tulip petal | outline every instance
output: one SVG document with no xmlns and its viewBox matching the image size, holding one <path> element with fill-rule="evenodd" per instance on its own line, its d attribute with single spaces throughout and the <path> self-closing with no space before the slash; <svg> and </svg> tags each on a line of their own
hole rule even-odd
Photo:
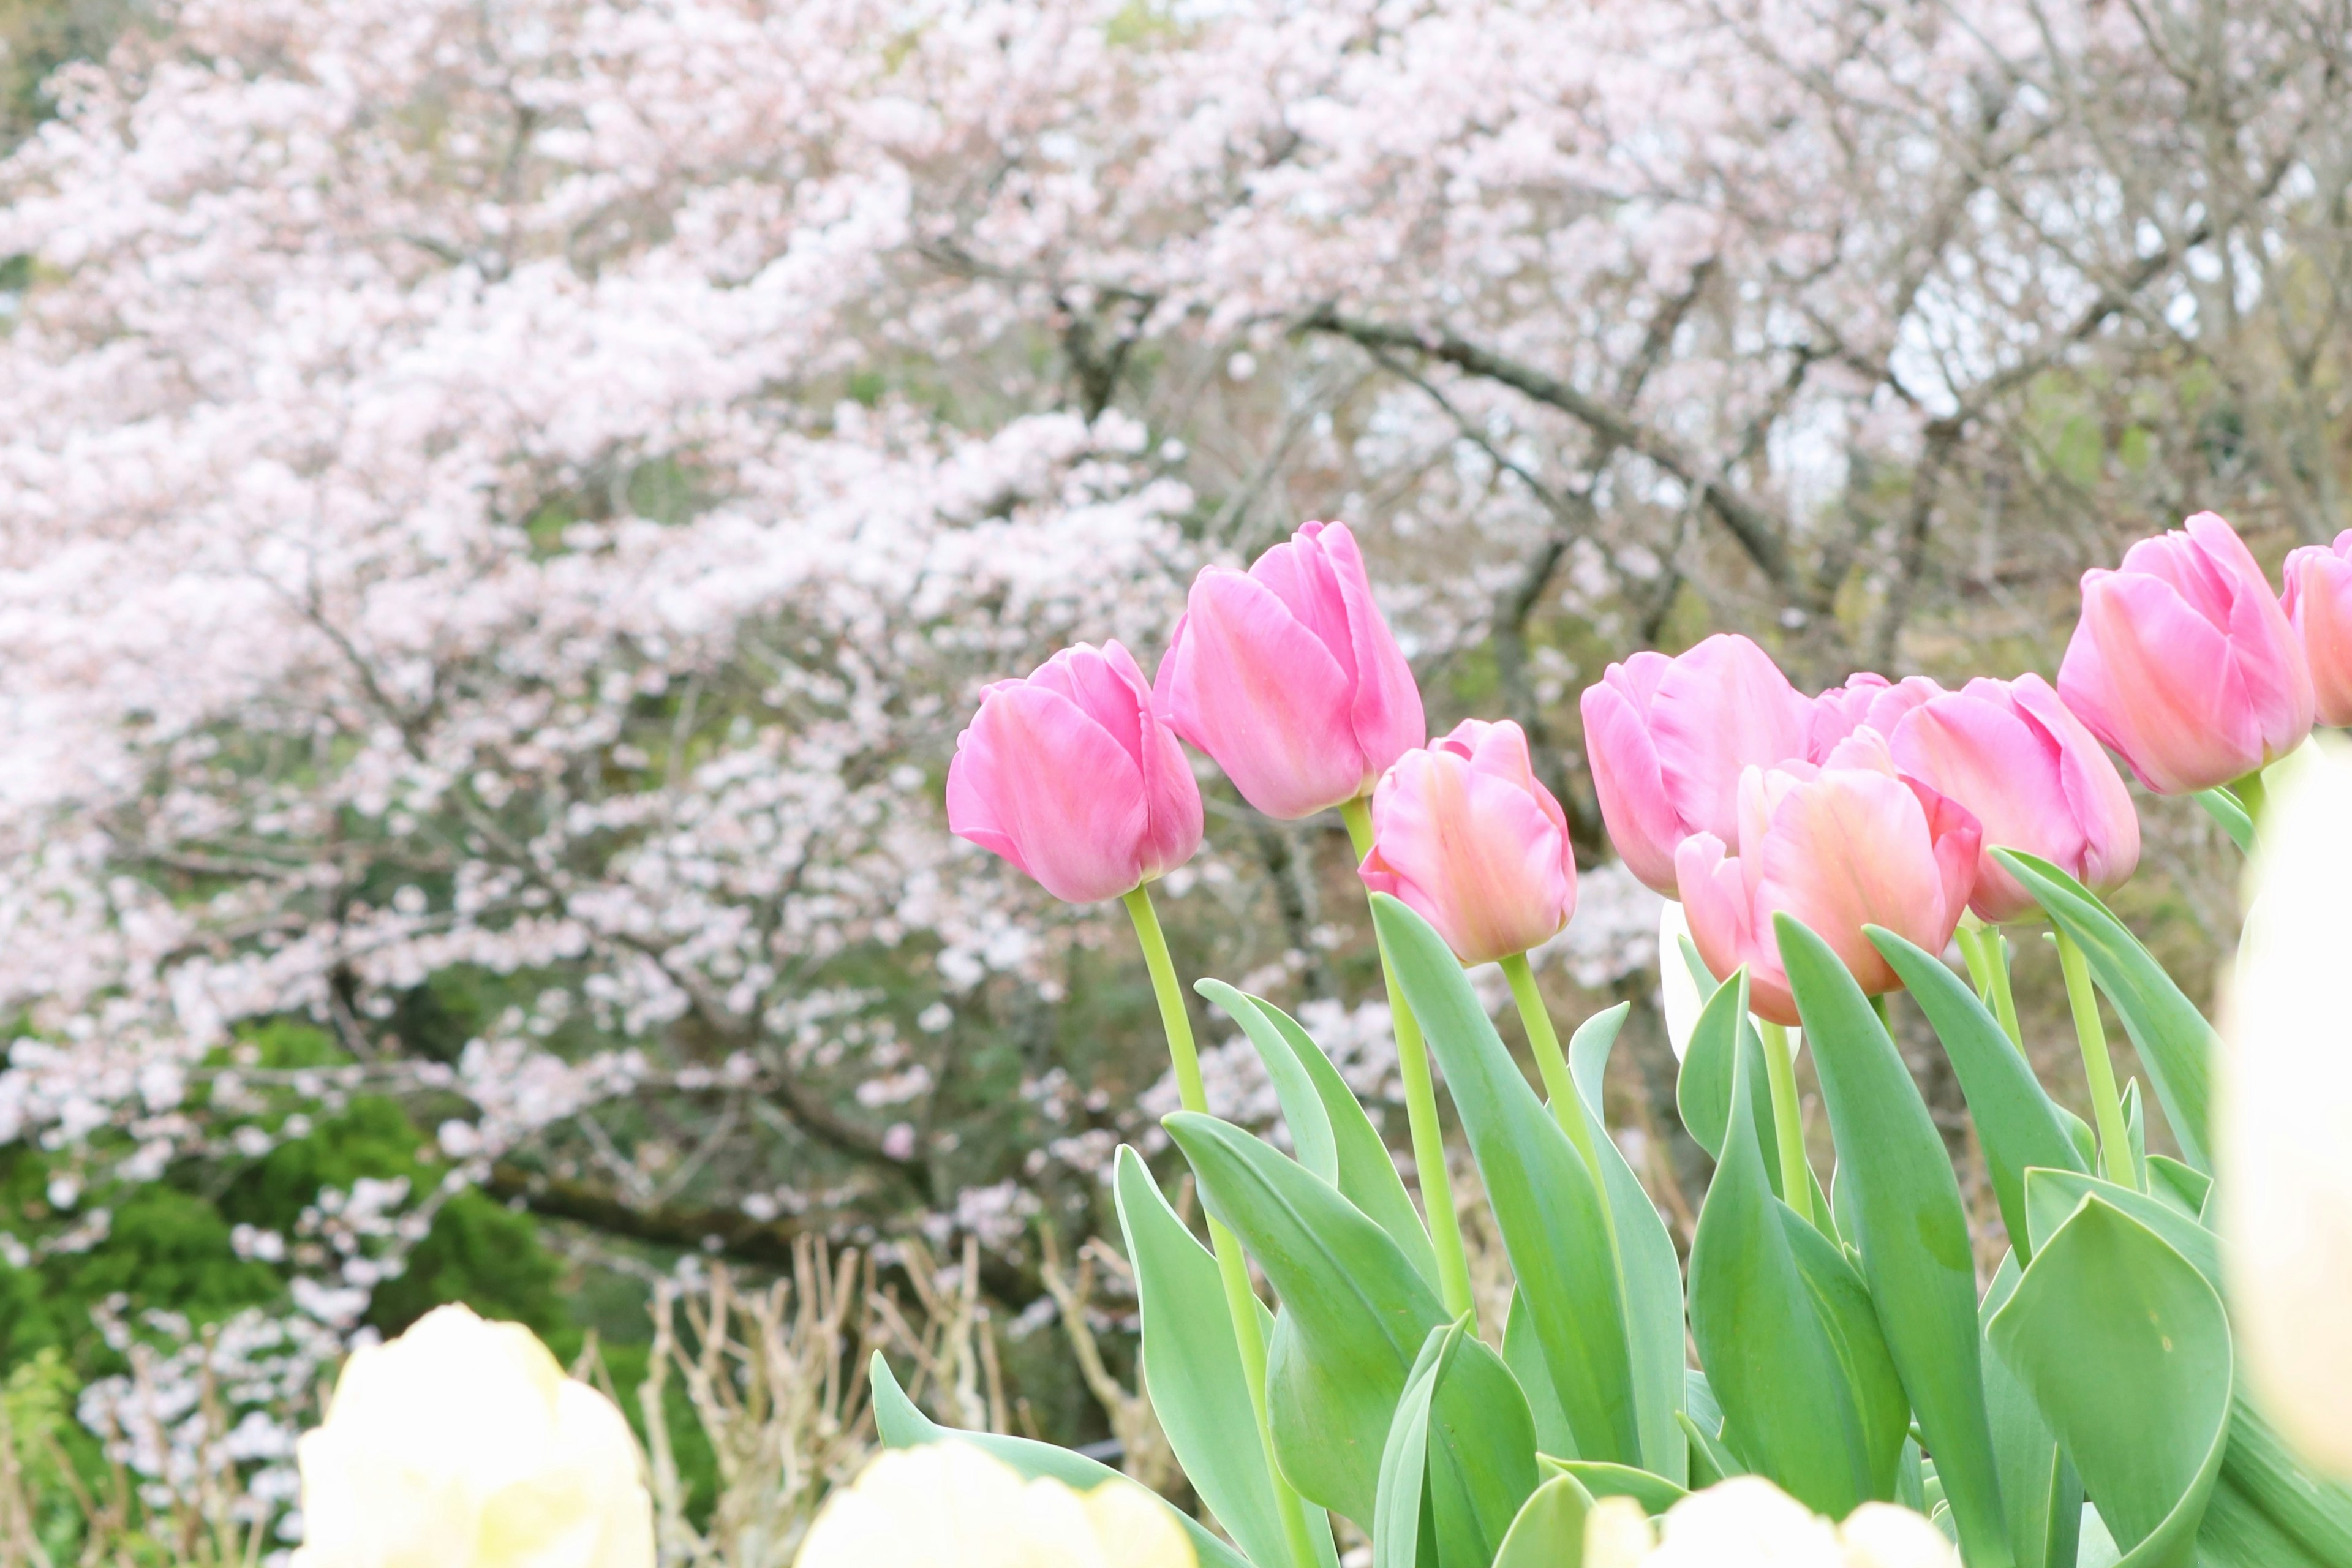
<svg viewBox="0 0 2352 1568">
<path fill-rule="evenodd" d="M 1862 930 L 1868 923 L 1885 926 L 1933 951 L 1941 951 L 1950 938 L 1946 911 L 1957 919 L 1945 869 L 1937 864 L 1926 812 L 1913 788 L 1898 778 L 1864 769 L 1832 769 L 1780 801 L 1760 847 L 1743 841 L 1743 854 L 1760 854 L 1762 869 L 1757 901 L 1759 924 L 1772 913 L 1787 912 L 1809 927 L 1835 952 L 1866 993 L 1894 989 L 1898 979 Z"/>
<path fill-rule="evenodd" d="M 1675 896 L 1675 848 L 1683 835 L 1682 823 L 1667 796 L 1656 752 L 1640 706 L 1629 688 L 1638 689 L 1633 679 L 1619 680 L 1619 666 L 1612 666 L 1603 681 L 1587 689 L 1580 699 L 1585 746 L 1604 826 L 1625 867 L 1644 885 L 1669 897 Z M 1661 655 L 1636 655 L 1653 661 L 1661 671 L 1667 661 Z"/>
<path fill-rule="evenodd" d="M 2225 635 L 2198 614 L 2167 582 L 2144 573 L 2092 571 L 2083 580 L 2083 613 L 2062 664 L 2057 688 L 2062 699 L 2104 742 L 2123 754 L 2145 784 L 2159 794 L 2183 794 L 2229 782 L 2262 763 L 2263 740 Z"/>
<path fill-rule="evenodd" d="M 1748 877 L 1738 858 L 1726 858 L 1724 844 L 1713 835 L 1701 833 L 1685 839 L 1676 851 L 1677 878 L 1684 891 L 1684 911 L 1695 948 L 1719 982 L 1744 966 L 1749 971 L 1749 1008 L 1759 1016 L 1788 1026 L 1800 1022 L 1777 950 L 1760 942 L 1757 906 L 1748 894 Z"/>
<path fill-rule="evenodd" d="M 1480 772 L 1457 754 L 1442 751 L 1409 752 L 1383 779 L 1374 800 L 1375 843 L 1361 869 L 1367 885 L 1397 897 L 1432 923 L 1464 963 L 1487 963 L 1532 948 L 1556 935 L 1572 913 L 1575 895 L 1573 866 L 1560 826 L 1545 814 L 1529 790 L 1501 776 Z"/>
<path fill-rule="evenodd" d="M 1748 765 L 1769 766 L 1807 755 L 1811 700 L 1797 692 L 1762 648 L 1745 637 L 1718 633 L 1677 658 L 1661 678 L 1647 717 L 1667 795 L 1683 824 L 1730 841 L 1737 831 L 1736 805 L 1739 772 Z"/>
<path fill-rule="evenodd" d="M 1937 699 L 1914 710 L 1898 724 L 1889 746 L 1900 768 L 1968 807 L 1980 825 L 1984 851 L 1976 871 L 1973 908 L 1987 921 L 2009 921 L 2033 905 L 2030 896 L 1989 856 L 1991 847 L 2021 848 L 2078 872 L 2084 858 L 2085 837 L 2067 793 L 2059 745 L 2046 731 L 2012 709 L 1995 682 L 1973 682 L 1964 692 Z"/>
<path fill-rule="evenodd" d="M 2346 531 L 2333 549 L 2314 546 L 2298 549 L 2288 556 L 2285 567 L 2286 592 L 2283 603 L 2302 642 L 2315 689 L 2315 711 L 2317 721 L 2334 727 L 2352 725 L 2352 531 Z"/>
<path fill-rule="evenodd" d="M 1428 730 L 1423 705 L 1409 664 L 1373 598 L 1368 573 L 1352 532 L 1344 523 L 1308 524 L 1300 531 L 1325 552 L 1346 617 L 1349 654 L 1343 661 L 1352 669 L 1355 684 L 1350 721 L 1363 758 L 1367 782 L 1383 773 L 1402 753 L 1425 742 Z"/>
<path fill-rule="evenodd" d="M 2095 889 L 2115 887 L 2131 876 L 2140 854 L 2140 832 L 2136 809 L 2127 786 L 2088 728 L 2067 708 L 2054 689 L 2038 675 L 2027 674 L 2010 683 L 2010 697 L 2019 710 L 2041 726 L 2059 751 L 2061 777 L 2069 808 L 2084 837 L 2083 863 L 2068 868 Z M 1985 836 L 1987 852 L 2000 842 L 1989 829 Z"/>
<path fill-rule="evenodd" d="M 1141 769 L 1109 731 L 1062 693 L 1034 684 L 1007 683 L 991 689 L 950 769 L 949 804 L 950 830 L 994 850 L 1000 838 L 1018 851 L 1004 856 L 1056 897 L 1071 902 L 1090 902 L 1122 895 L 1142 880 L 1135 852 L 1148 825 Z"/>
</svg>

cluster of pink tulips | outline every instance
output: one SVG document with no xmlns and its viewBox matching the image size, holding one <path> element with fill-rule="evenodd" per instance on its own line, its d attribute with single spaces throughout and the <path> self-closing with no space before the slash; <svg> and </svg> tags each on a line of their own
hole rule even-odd
<svg viewBox="0 0 2352 1568">
<path fill-rule="evenodd" d="M 2084 579 L 2084 612 L 2053 686 L 2033 673 L 1947 690 L 1931 680 L 1861 675 L 1815 697 L 1797 691 L 1759 646 L 1720 634 L 1674 658 L 1645 651 L 1609 669 L 1581 700 L 1592 776 L 1610 837 L 1636 877 L 1685 906 L 1695 946 L 1718 976 L 1747 965 L 1759 1015 L 1789 1025 L 1796 1017 L 1769 935 L 1774 912 L 1790 912 L 1832 945 L 1867 992 L 1892 990 L 1897 979 L 1863 932 L 1874 923 L 1940 952 L 1967 915 L 1995 924 L 2031 911 L 2028 896 L 1990 855 L 1995 846 L 2027 850 L 2103 889 L 2129 876 L 2140 847 L 2135 807 L 2103 742 L 2160 795 L 2242 784 L 2301 742 L 2315 721 L 2352 723 L 2352 535 L 2292 554 L 2280 596 L 2226 521 L 2205 512 Z M 1258 810 L 1289 820 L 1338 805 L 1358 825 L 1362 879 L 1427 918 L 1466 964 L 1507 959 L 1558 934 L 1576 906 L 1575 869 L 1562 808 L 1535 775 L 1517 725 L 1472 720 L 1426 744 L 1423 705 L 1407 663 L 1373 602 L 1360 552 L 1344 524 L 1311 523 L 1249 569 L 1202 571 L 1152 684 L 1119 644 L 1068 648 L 1026 679 L 992 685 L 961 742 L 947 784 L 950 825 L 1073 902 L 1128 895 L 1189 858 L 1202 835 L 1202 806 L 1178 737 L 1208 752 Z"/>
</svg>

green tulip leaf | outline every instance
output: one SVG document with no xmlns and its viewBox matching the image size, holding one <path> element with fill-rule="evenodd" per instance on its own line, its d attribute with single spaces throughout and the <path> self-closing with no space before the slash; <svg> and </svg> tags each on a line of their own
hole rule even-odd
<svg viewBox="0 0 2352 1568">
<path fill-rule="evenodd" d="M 1200 1498 L 1249 1558 L 1261 1564 L 1286 1564 L 1290 1551 L 1216 1263 L 1174 1213 L 1134 1150 L 1121 1146 L 1115 1163 L 1114 1198 L 1137 1286 L 1142 1321 L 1141 1366 L 1143 1380 L 1171 1449 Z M 1318 1513 L 1309 1518 L 1310 1534 L 1325 1564 L 1336 1564 L 1328 1520 Z M 1273 1319 L 1260 1308 L 1264 1332 L 1271 1332 Z"/>
<path fill-rule="evenodd" d="M 1553 1476 L 1531 1493 L 1521 1508 L 1493 1562 L 1492 1568 L 1582 1568 L 1585 1520 L 1595 1500 L 1573 1477 L 1565 1474 Z"/>
<path fill-rule="evenodd" d="M 2271 1521 L 2312 1560 L 2336 1568 L 2352 1563 L 2352 1488 L 2315 1476 L 2302 1465 L 2271 1425 L 2241 1396 L 2234 1403 L 2215 1508 L 2221 1508 L 2223 1493 L 2230 1494 Z M 2200 1545 L 2210 1551 L 2216 1523 L 2210 1511 Z"/>
<path fill-rule="evenodd" d="M 1734 1116 L 1701 1214 L 1691 1256 L 1690 1324 L 1714 1395 L 1724 1415 L 1723 1443 L 1751 1471 L 1763 1475 L 1819 1513 L 1841 1519 L 1863 1502 L 1892 1496 L 1895 1468 L 1908 1426 L 1909 1410 L 1865 1288 L 1834 1245 L 1771 1194 L 1751 1118 Z M 1764 1071 L 1760 1047 L 1750 1046 L 1734 1063 L 1734 1103 Z"/>
<path fill-rule="evenodd" d="M 1730 1112 L 1734 1061 L 1745 1026 L 1746 984 L 1744 972 L 1712 991 L 1695 1024 L 1676 1080 L 1677 1111 L 1686 1130 L 1711 1159 L 1719 1159 Z M 1766 1142 L 1766 1163 L 1770 1168 L 1776 1158 L 1769 1118 L 1759 1133 Z"/>
<path fill-rule="evenodd" d="M 2209 1023 L 2136 937 L 2081 883 L 2051 863 L 2011 849 L 1995 849 L 1995 856 L 2083 951 L 2095 981 L 2114 1005 L 2150 1076 L 2158 1100 L 2189 1165 L 2210 1172 L 2211 1073 L 2216 1037 Z"/>
<path fill-rule="evenodd" d="M 1515 1288 L 1507 1313 L 1502 1354 L 1519 1384 L 1528 1403 L 1537 1435 L 1537 1446 L 1540 1453 L 1561 1458 L 1577 1458 L 1573 1435 L 1555 1391 L 1528 1314 L 1525 1310 Z"/>
<path fill-rule="evenodd" d="M 1842 961 L 1820 938 L 1784 912 L 1773 918 L 1780 952 L 1812 1053 L 1813 1063 L 1840 1154 L 1838 1185 L 1853 1216 L 1851 1236 L 1898 1376 L 1936 1462 L 1964 1552 L 1973 1568 L 2002 1568 L 2009 1559 L 2005 1521 L 1984 1400 L 1972 1246 L 1958 1184 L 1944 1142 L 1894 1042 Z"/>
<path fill-rule="evenodd" d="M 1958 1077 L 1983 1146 L 1989 1173 L 2010 1238 L 2023 1250 L 2027 1235 L 2022 1173 L 2031 1166 L 2085 1170 L 2055 1106 L 1997 1020 L 1965 983 L 1937 958 L 1893 931 L 1874 926 L 1865 928 L 1867 936 L 1898 974 L 1929 1020 Z"/>
<path fill-rule="evenodd" d="M 1665 1479 L 1634 1468 L 1605 1462 L 1576 1460 L 1556 1460 L 1547 1458 L 1542 1465 L 1548 1474 L 1571 1476 L 1595 1499 L 1622 1496 L 1633 1499 L 1653 1516 L 1663 1514 L 1689 1493 L 1686 1489 Z"/>
<path fill-rule="evenodd" d="M 1415 1355 L 1431 1330 L 1448 1321 L 1437 1296 L 1388 1235 L 1329 1184 L 1239 1128 L 1199 1113 L 1178 1112 L 1164 1123 L 1194 1170 L 1206 1208 L 1244 1242 L 1283 1302 L 1268 1352 L 1268 1413 L 1279 1468 L 1301 1496 L 1363 1523 L 1372 1519 L 1382 1445 Z"/>
<path fill-rule="evenodd" d="M 2194 793 L 2194 797 L 2199 805 L 2228 835 L 2242 853 L 2252 854 L 2254 846 L 2255 829 L 2252 819 L 2240 801 L 2225 787 L 2217 786 Z"/>
<path fill-rule="evenodd" d="M 2195 1266 L 2161 1236 L 2099 1193 L 2093 1193 L 2042 1246 L 2007 1303 L 1991 1319 L 1989 1337 L 2070 1457 L 2127 1568 L 2189 1568 L 2198 1561 L 2198 1533 L 2227 1445 L 2232 1391 L 2232 1342 L 2221 1299 Z"/>
<path fill-rule="evenodd" d="M 1717 1435 L 1710 1433 L 1695 1422 L 1687 1412 L 1677 1412 L 1677 1418 L 1689 1446 L 1687 1483 L 1693 1489 L 1702 1489 L 1746 1471 Z"/>
<path fill-rule="evenodd" d="M 2218 1238 L 2202 1226 L 2158 1198 L 2082 1173 L 2037 1169 L 2028 1173 L 2026 1207 L 2035 1249 L 2073 1218 L 2085 1198 L 2095 1195 L 2147 1227 L 2179 1252 L 2217 1292 L 2223 1289 Z"/>
<path fill-rule="evenodd" d="M 2201 1218 L 2213 1186 L 2212 1178 L 2180 1162 L 2160 1153 L 2148 1155 L 2147 1163 L 2150 1192 L 2190 1217 Z"/>
<path fill-rule="evenodd" d="M 1488 1568 L 1523 1504 L 1541 1481 L 1531 1416 L 1517 1382 L 1494 1351 L 1466 1330 L 1467 1320 L 1454 1326 L 1439 1364 L 1430 1420 L 1429 1490 L 1440 1568 Z"/>
<path fill-rule="evenodd" d="M 1376 1503 L 1371 1527 L 1374 1568 L 1419 1568 L 1425 1559 L 1424 1544 L 1433 1544 L 1433 1521 L 1424 1511 L 1429 1423 L 1443 1350 L 1454 1331 L 1450 1326 L 1433 1330 L 1418 1355 L 1396 1406 L 1384 1440 L 1377 1478 Z"/>
<path fill-rule="evenodd" d="M 930 1420 L 908 1397 L 879 1350 L 868 1360 L 871 1403 L 877 1432 L 886 1448 L 905 1448 L 949 1441 L 969 1442 L 1003 1461 L 1025 1479 L 1051 1478 L 1083 1492 L 1108 1484 L 1141 1488 L 1117 1471 L 1067 1449 L 1025 1438 L 944 1427 Z M 1185 1531 L 1193 1547 L 1200 1568 L 1253 1568 L 1247 1560 L 1190 1516 L 1162 1500 L 1161 1504 Z"/>
<path fill-rule="evenodd" d="M 1426 921 L 1391 896 L 1376 893 L 1371 901 L 1382 947 L 1445 1078 L 1466 1131 L 1546 1366 L 1580 1455 L 1633 1463 L 1643 1453 L 1629 1339 L 1606 1200 L 1581 1156 L 1522 1076 L 1447 945 Z"/>
<path fill-rule="evenodd" d="M 1255 1049 L 1276 1092 L 1298 1163 L 1336 1186 L 1339 1176 L 1338 1154 L 1332 1121 L 1300 1058 L 1255 1000 L 1221 981 L 1203 978 L 1193 988 L 1239 1024 Z"/>
<path fill-rule="evenodd" d="M 2008 1512 L 2010 1545 L 2018 1568 L 2075 1568 L 2084 1502 L 2080 1481 L 2030 1394 L 1997 1353 L 1989 1353 L 1982 1362 L 1986 1401 L 1999 1476 Z M 2004 1259 L 1979 1309 L 1980 1322 L 1986 1325 L 2013 1294 L 2023 1274 L 2014 1249 Z"/>
</svg>

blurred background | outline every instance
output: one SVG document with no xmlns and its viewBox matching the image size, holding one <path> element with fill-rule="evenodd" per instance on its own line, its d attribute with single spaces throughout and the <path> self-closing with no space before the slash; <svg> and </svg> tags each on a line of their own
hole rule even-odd
<svg viewBox="0 0 2352 1568">
<path fill-rule="evenodd" d="M 1613 658 L 1734 629 L 1763 641 L 1809 691 L 1851 674 L 2054 674 L 2083 571 L 2201 508 L 2231 516 L 2266 562 L 2352 523 L 2352 5 L 2338 0 L 0 0 L 0 1539 L 26 1561 L 194 1561 L 232 1536 L 278 1549 L 293 1433 L 343 1348 L 452 1299 L 530 1324 L 617 1391 L 651 1444 L 674 1562 L 782 1564 L 814 1497 L 863 1445 L 856 1352 L 886 1347 L 942 1418 L 1091 1444 L 1162 1483 L 1104 1175 L 1121 1140 L 1175 1178 L 1154 1119 L 1175 1103 L 1148 987 L 1118 909 L 1066 909 L 944 828 L 943 769 L 979 688 L 1077 639 L 1121 638 L 1152 668 L 1197 568 L 1245 560 L 1312 517 L 1353 523 L 1441 731 L 1468 714 L 1517 719 L 1577 828 L 1583 908 L 1539 970 L 1564 1023 L 1622 998 L 1637 1008 L 1611 1089 L 1614 1128 L 1685 1244 L 1705 1158 L 1680 1132 L 1654 998 L 1657 902 L 1612 862 L 1580 751 L 1576 697 Z M 1371 1101 L 1390 1099 L 1394 1048 L 1340 824 L 1267 822 L 1208 773 L 1210 846 L 1161 900 L 1182 972 L 1224 977 L 1296 1010 Z M 2148 849 L 2119 907 L 2200 999 L 2237 921 L 2231 858 L 2193 803 L 2141 798 Z M 2058 1095 L 2085 1110 L 2053 957 L 2031 934 L 2015 943 L 2031 1042 Z M 2001 1237 L 1947 1068 L 1924 1031 L 1906 1047 L 1953 1134 L 1990 1262 Z M 1245 1048 L 1201 1009 L 1217 1107 L 1263 1124 L 1274 1104 Z"/>
</svg>

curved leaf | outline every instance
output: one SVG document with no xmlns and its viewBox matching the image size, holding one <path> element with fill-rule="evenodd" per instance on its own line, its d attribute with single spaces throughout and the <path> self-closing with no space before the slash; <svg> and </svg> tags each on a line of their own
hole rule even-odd
<svg viewBox="0 0 2352 1568">
<path fill-rule="evenodd" d="M 1339 1173 L 1335 1136 L 1329 1114 L 1297 1052 L 1254 1000 L 1221 981 L 1205 978 L 1195 983 L 1194 990 L 1239 1023 L 1259 1058 L 1276 1092 L 1298 1163 L 1336 1186 Z"/>
<path fill-rule="evenodd" d="M 1936 1464 L 1966 1558 L 1973 1568 L 2004 1568 L 2010 1560 L 2006 1524 L 1985 1406 L 1972 1249 L 1958 1184 L 1941 1137 L 1886 1029 L 1839 958 L 1820 938 L 1783 912 L 1773 917 L 1780 951 L 1813 1053 L 1815 1070 L 1841 1154 L 1837 1185 L 1853 1215 L 1854 1246 L 1895 1367 Z"/>
<path fill-rule="evenodd" d="M 1450 1326 L 1433 1330 L 1420 1352 L 1397 1404 L 1385 1437 L 1377 1477 L 1376 1504 L 1371 1519 L 1373 1568 L 1418 1568 L 1431 1522 L 1424 1514 L 1428 1432 L 1436 1380 L 1444 1349 L 1456 1330 Z"/>
<path fill-rule="evenodd" d="M 1573 1435 L 1554 1388 L 1529 1317 L 1515 1288 L 1507 1313 L 1502 1356 L 1523 1389 L 1535 1426 L 1538 1452 L 1559 1458 L 1577 1458 Z"/>
<path fill-rule="evenodd" d="M 2003 1498 L 2008 1510 L 2010 1542 L 2018 1568 L 2076 1568 L 2084 1500 L 2081 1484 L 2029 1393 L 1997 1354 L 1987 1354 L 1983 1365 L 1987 1406 Z M 2011 1297 L 2022 1276 L 2017 1250 L 2007 1254 L 1979 1309 L 1980 1321 L 1986 1326 Z"/>
<path fill-rule="evenodd" d="M 2218 786 L 2195 793 L 2194 797 L 2199 805 L 2227 834 L 2242 853 L 2252 854 L 2253 848 L 2255 830 L 2252 821 L 2239 800 L 2226 788 Z"/>
<path fill-rule="evenodd" d="M 2189 1163 L 2202 1172 L 2210 1172 L 2211 1073 L 2215 1039 L 2211 1026 L 2138 940 L 2078 881 L 2051 863 L 2011 849 L 1995 849 L 1995 858 L 2019 880 L 2056 923 L 2082 948 L 2098 986 L 2115 1005 L 2151 1079 L 2158 1098 Z"/>
<path fill-rule="evenodd" d="M 2128 1568 L 2189 1568 L 2197 1557 L 2197 1535 L 2226 1447 L 2232 1391 L 2232 1349 L 2221 1299 L 2195 1267 L 2156 1232 L 2095 1192 L 2043 1245 L 2008 1303 L 1991 1320 L 1990 1337 L 2068 1452 Z"/>
<path fill-rule="evenodd" d="M 1631 1497 L 1653 1516 L 1664 1513 L 1689 1493 L 1685 1488 L 1643 1470 L 1607 1462 L 1574 1460 L 1560 1461 L 1546 1459 L 1545 1466 L 1549 1472 L 1571 1476 L 1595 1499 L 1615 1496 Z"/>
<path fill-rule="evenodd" d="M 1493 1561 L 1493 1568 L 1582 1568 L 1585 1519 L 1595 1500 L 1571 1475 L 1554 1475 L 1527 1499 Z"/>
<path fill-rule="evenodd" d="M 1523 1503 L 1541 1481 L 1531 1419 L 1520 1387 L 1496 1353 L 1466 1330 L 1466 1319 L 1455 1328 L 1440 1362 L 1430 1420 L 1429 1490 L 1440 1568 L 1488 1568 Z"/>
<path fill-rule="evenodd" d="M 872 1405 L 878 1433 L 886 1447 L 903 1448 L 951 1440 L 971 1443 L 1004 1461 L 1026 1479 L 1051 1478 L 1084 1492 L 1107 1484 L 1137 1485 L 1120 1473 L 1074 1452 L 1025 1438 L 944 1427 L 931 1421 L 908 1399 L 879 1350 L 868 1360 Z M 1162 1500 L 1162 1505 L 1187 1532 L 1202 1568 L 1252 1568 L 1246 1559 L 1188 1515 Z"/>
</svg>

